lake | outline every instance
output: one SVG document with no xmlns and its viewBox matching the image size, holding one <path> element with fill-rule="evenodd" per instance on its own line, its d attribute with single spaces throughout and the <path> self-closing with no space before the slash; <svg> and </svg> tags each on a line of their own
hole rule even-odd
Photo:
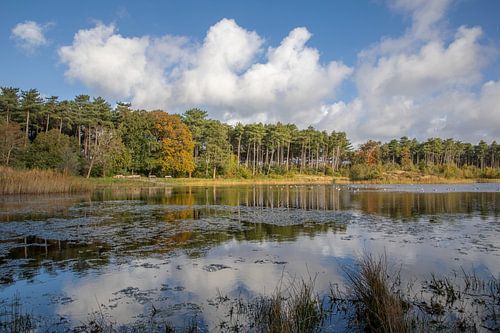
<svg viewBox="0 0 500 333">
<path fill-rule="evenodd" d="M 24 310 L 40 320 L 40 326 L 61 331 L 83 324 L 96 311 L 121 327 L 144 321 L 165 321 L 179 327 L 195 319 L 205 331 L 218 331 L 227 314 L 218 299 L 246 299 L 273 292 L 280 283 L 297 279 L 312 279 L 318 293 L 324 292 L 332 283 L 345 284 L 345 267 L 350 267 L 364 254 L 385 255 L 391 268 L 397 269 L 404 280 L 419 284 L 431 275 L 450 276 L 463 270 L 472 271 L 480 277 L 500 277 L 500 185 L 495 183 L 452 185 L 284 185 L 150 188 L 126 190 L 103 190 L 87 195 L 7 196 L 0 198 L 0 307 L 8 309 L 14 300 L 21 303 Z M 325 331 L 335 326 L 345 328 L 347 324 L 335 321 L 325 325 Z"/>
</svg>

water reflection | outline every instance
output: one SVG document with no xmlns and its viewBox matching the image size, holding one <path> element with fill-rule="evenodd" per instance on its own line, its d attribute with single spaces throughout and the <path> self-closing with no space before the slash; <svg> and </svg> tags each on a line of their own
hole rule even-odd
<svg viewBox="0 0 500 333">
<path fill-rule="evenodd" d="M 296 185 L 236 187 L 175 188 L 168 191 L 168 195 L 162 191 L 156 193 L 150 189 L 147 193 L 141 192 L 138 198 L 149 203 L 157 203 L 169 205 L 191 205 L 195 204 L 214 205 L 241 206 L 257 208 L 278 208 L 316 210 L 344 210 L 357 209 L 365 213 L 381 215 L 396 218 L 408 218 L 423 215 L 450 213 L 464 213 L 468 214 L 479 211 L 486 215 L 492 214 L 498 217 L 500 209 L 500 196 L 495 183 L 471 187 L 467 185 L 457 185 L 453 187 L 454 191 L 445 191 L 441 188 L 439 192 L 421 192 L 418 187 L 413 191 L 396 191 L 392 188 L 373 191 L 360 191 L 357 187 L 353 190 L 345 186 L 302 186 Z M 483 186 L 487 188 L 487 192 L 482 191 Z"/>
<path fill-rule="evenodd" d="M 147 204 L 156 204 L 174 206 L 204 205 L 209 206 L 240 206 L 256 208 L 278 208 L 312 210 L 326 210 L 330 211 L 358 209 L 362 212 L 396 218 L 407 218 L 423 215 L 450 213 L 461 213 L 468 214 L 477 212 L 498 217 L 500 209 L 500 190 L 496 184 L 478 184 L 474 185 L 454 185 L 453 187 L 441 185 L 433 185 L 435 192 L 421 186 L 402 185 L 398 187 L 392 186 L 353 187 L 336 185 L 316 185 L 312 186 L 300 185 L 202 187 L 176 187 L 120 189 L 110 189 L 97 191 L 91 196 L 37 196 L 25 197 L 7 196 L 0 199 L 0 221 L 34 220 L 58 216 L 68 216 L 68 209 L 79 203 L 86 203 L 91 206 L 94 202 L 139 200 Z"/>
<path fill-rule="evenodd" d="M 273 290 L 285 273 L 286 278 L 317 276 L 316 286 L 320 291 L 333 282 L 342 282 L 342 266 L 350 263 L 365 251 L 372 253 L 386 253 L 405 275 L 423 280 L 429 272 L 444 273 L 473 266 L 482 275 L 500 275 L 500 226 L 498 219 L 500 207 L 500 194 L 491 184 L 442 189 L 401 187 L 295 186 L 192 187 L 174 187 L 99 191 L 90 196 L 73 196 L 62 201 L 55 196 L 3 198 L 0 203 L 0 300 L 4 301 L 18 292 L 32 310 L 46 316 L 61 315 L 71 323 L 82 321 L 98 305 L 120 325 L 148 318 L 153 306 L 159 311 L 158 316 L 169 321 L 180 321 L 195 314 L 214 331 L 221 310 L 209 304 L 219 290 L 231 296 L 252 295 Z"/>
</svg>

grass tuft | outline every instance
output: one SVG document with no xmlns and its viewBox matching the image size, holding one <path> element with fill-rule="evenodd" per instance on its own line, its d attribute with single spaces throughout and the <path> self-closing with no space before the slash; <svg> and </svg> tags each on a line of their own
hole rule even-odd
<svg viewBox="0 0 500 333">
<path fill-rule="evenodd" d="M 392 277 L 389 275 L 386 256 L 382 256 L 378 258 L 365 254 L 363 258 L 359 261 L 357 269 L 346 269 L 347 280 L 349 287 L 349 298 L 355 300 L 354 304 L 358 321 L 362 323 L 366 331 L 371 332 L 409 332 L 411 326 L 406 315 L 406 303 L 399 292 L 395 288 L 399 282 L 397 275 Z"/>
<path fill-rule="evenodd" d="M 321 326 L 325 315 L 322 302 L 319 296 L 314 293 L 314 282 L 302 280 L 297 283 L 291 283 L 286 292 L 282 291 L 280 286 L 271 296 L 262 296 L 253 301 L 250 305 L 250 322 L 254 323 L 256 331 L 261 332 L 282 332 L 286 333 L 299 332 L 316 332 Z"/>
</svg>

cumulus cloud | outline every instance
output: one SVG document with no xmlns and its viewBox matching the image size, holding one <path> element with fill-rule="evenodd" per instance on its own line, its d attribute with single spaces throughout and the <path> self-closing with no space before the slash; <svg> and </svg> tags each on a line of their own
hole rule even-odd
<svg viewBox="0 0 500 333">
<path fill-rule="evenodd" d="M 295 28 L 277 45 L 268 45 L 263 37 L 238 25 L 234 20 L 224 19 L 211 26 L 202 41 L 194 41 L 187 37 L 166 35 L 161 37 L 143 36 L 135 37 L 121 36 L 114 25 L 98 24 L 94 27 L 80 30 L 75 34 L 72 44 L 59 49 L 60 60 L 67 65 L 66 77 L 82 82 L 96 93 L 117 100 L 131 101 L 134 107 L 150 109 L 159 108 L 172 112 L 180 112 L 193 107 L 206 108 L 211 116 L 229 122 L 293 122 L 302 127 L 313 125 L 320 129 L 345 131 L 356 144 L 369 138 L 383 140 L 407 136 L 421 139 L 436 136 L 475 141 L 481 140 L 497 140 L 500 117 L 500 82 L 494 81 L 485 83 L 482 74 L 490 63 L 495 51 L 483 42 L 482 28 L 462 26 L 455 29 L 448 28 L 445 16 L 452 0 L 393 0 L 388 2 L 391 9 L 410 18 L 411 23 L 399 37 L 385 38 L 359 52 L 356 66 L 350 67 L 338 61 L 321 62 L 319 50 L 306 45 L 313 35 L 304 27 Z M 358 94 L 350 100 L 338 100 L 337 95 L 340 86 L 349 78 L 353 80 Z"/>
<path fill-rule="evenodd" d="M 352 69 L 340 62 L 320 63 L 319 50 L 306 46 L 312 34 L 305 28 L 296 28 L 276 47 L 265 47 L 265 40 L 255 32 L 240 27 L 234 20 L 224 19 L 211 26 L 202 42 L 198 43 L 185 37 L 174 36 L 152 37 L 126 37 L 119 34 L 113 25 L 98 24 L 93 28 L 81 30 L 75 35 L 72 44 L 59 49 L 60 60 L 68 66 L 66 77 L 80 81 L 98 93 L 113 98 L 131 100 L 134 107 L 147 108 L 160 108 L 176 112 L 195 106 L 205 107 L 211 111 L 211 116 L 231 122 L 242 121 L 278 121 L 315 122 L 322 118 L 317 114 L 311 118 L 311 110 L 319 110 L 324 99 L 334 97 L 337 89 L 344 79 L 351 74 Z"/>
<path fill-rule="evenodd" d="M 38 48 L 47 45 L 48 42 L 44 34 L 45 31 L 48 26 L 43 26 L 36 22 L 32 21 L 25 21 L 24 23 L 19 23 L 12 29 L 11 34 L 11 38 L 16 41 L 16 44 L 21 48 L 29 52 L 34 52 Z"/>
<path fill-rule="evenodd" d="M 446 9 L 451 1 L 430 1 L 424 0 L 414 1 L 398 0 L 391 3 L 392 8 L 410 13 L 412 18 L 412 26 L 399 38 L 385 39 L 361 52 L 354 76 L 358 94 L 357 98 L 350 103 L 338 102 L 322 107 L 328 121 L 323 122 L 341 130 L 347 130 L 356 143 L 371 138 L 386 140 L 403 136 L 415 137 L 422 139 L 429 137 L 451 137 L 472 141 L 498 139 L 498 124 L 500 120 L 500 101 L 498 94 L 498 82 L 482 83 L 482 72 L 487 65 L 491 54 L 491 48 L 481 43 L 482 31 L 480 27 L 459 27 L 452 36 L 447 36 L 445 29 L 440 28 Z"/>
</svg>

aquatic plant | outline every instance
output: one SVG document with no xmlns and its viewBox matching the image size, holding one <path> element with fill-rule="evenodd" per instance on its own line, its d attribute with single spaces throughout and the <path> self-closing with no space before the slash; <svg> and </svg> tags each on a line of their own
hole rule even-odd
<svg viewBox="0 0 500 333">
<path fill-rule="evenodd" d="M 347 299 L 351 300 L 355 310 L 357 322 L 360 325 L 368 332 L 408 332 L 411 328 L 407 317 L 406 302 L 402 296 L 398 288 L 400 283 L 399 274 L 390 275 L 388 269 L 387 260 L 386 256 L 381 256 L 376 258 L 371 255 L 365 254 L 359 261 L 355 268 L 346 268 L 345 271 L 347 277 L 348 289 Z"/>
<path fill-rule="evenodd" d="M 422 283 L 421 287 L 415 290 L 413 285 L 402 286 L 399 273 L 388 268 L 387 260 L 385 255 L 378 257 L 366 254 L 352 267 L 346 268 L 347 286 L 344 290 L 339 290 L 338 285 L 332 284 L 330 292 L 330 302 L 333 315 L 339 315 L 345 319 L 354 331 L 358 329 L 367 332 L 427 332 L 432 331 L 455 332 L 475 332 L 485 329 L 492 331 L 500 331 L 500 280 L 492 276 L 487 279 L 480 279 L 474 271 L 467 273 L 463 268 L 460 274 L 456 273 L 446 277 L 438 277 L 432 273 L 429 280 Z"/>
<path fill-rule="evenodd" d="M 35 328 L 35 324 L 32 315 L 24 310 L 21 303 L 19 295 L 15 295 L 12 301 L 9 305 L 4 306 L 3 309 L 0 309 L 0 332 L 9 333 L 18 333 L 31 332 Z"/>
<path fill-rule="evenodd" d="M 209 303 L 214 306 L 225 305 L 227 320 L 222 320 L 219 324 L 220 331 L 239 332 L 256 332 L 283 333 L 316 332 L 320 331 L 323 324 L 328 315 L 325 305 L 325 299 L 315 292 L 314 279 L 303 280 L 292 280 L 286 283 L 280 282 L 271 295 L 261 295 L 251 299 L 244 299 L 240 298 L 232 299 L 219 293 L 217 297 Z"/>
</svg>

